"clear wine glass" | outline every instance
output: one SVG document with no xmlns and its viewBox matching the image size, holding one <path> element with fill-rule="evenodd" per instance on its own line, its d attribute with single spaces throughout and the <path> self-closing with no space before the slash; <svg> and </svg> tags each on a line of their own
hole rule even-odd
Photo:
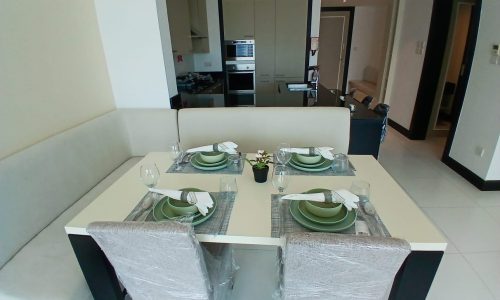
<svg viewBox="0 0 500 300">
<path fill-rule="evenodd" d="M 156 164 L 152 163 L 151 164 L 147 164 L 141 165 L 140 170 L 140 176 L 143 183 L 149 188 L 154 188 L 156 185 L 160 176 L 160 174 Z"/>
<path fill-rule="evenodd" d="M 277 148 L 276 157 L 280 165 L 285 165 L 290 161 L 292 154 L 291 151 L 290 153 L 291 148 L 290 144 L 286 143 L 280 143 Z"/>
<path fill-rule="evenodd" d="M 272 181 L 273 185 L 276 189 L 278 189 L 279 194 L 283 194 L 285 190 L 288 186 L 289 180 L 288 171 L 285 165 L 280 165 L 275 167 L 275 169 L 273 173 L 273 177 Z"/>
<path fill-rule="evenodd" d="M 229 193 L 233 193 L 232 192 L 236 193 L 238 190 L 237 185 L 236 178 L 232 176 L 222 176 L 220 179 L 220 187 L 219 191 L 225 195 L 226 200 L 229 199 Z"/>
<path fill-rule="evenodd" d="M 174 162 L 176 166 L 176 168 L 177 170 L 180 166 L 180 159 L 179 159 L 182 152 L 182 149 L 179 143 L 177 142 L 170 146 L 170 156 L 171 158 Z"/>
</svg>

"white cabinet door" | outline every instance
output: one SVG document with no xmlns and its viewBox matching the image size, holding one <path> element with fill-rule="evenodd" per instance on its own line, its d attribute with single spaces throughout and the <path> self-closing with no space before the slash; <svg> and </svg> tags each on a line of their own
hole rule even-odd
<svg viewBox="0 0 500 300">
<path fill-rule="evenodd" d="M 275 55 L 275 0 L 255 0 L 255 39 L 256 73 L 256 77 L 267 77 L 268 79 L 272 79 L 274 75 Z"/>
<path fill-rule="evenodd" d="M 192 51 L 191 31 L 189 6 L 187 1 L 171 0 L 166 0 L 167 7 L 167 11 L 169 23 L 171 40 L 172 47 L 173 53 L 178 54 L 182 54 L 191 53 Z"/>
<path fill-rule="evenodd" d="M 223 10 L 224 32 L 224 40 L 231 40 L 254 39 L 254 0 L 223 0 Z"/>
<path fill-rule="evenodd" d="M 308 0 L 276 0 L 276 48 L 275 77 L 303 77 L 305 72 L 306 41 L 307 23 L 307 18 Z"/>
</svg>

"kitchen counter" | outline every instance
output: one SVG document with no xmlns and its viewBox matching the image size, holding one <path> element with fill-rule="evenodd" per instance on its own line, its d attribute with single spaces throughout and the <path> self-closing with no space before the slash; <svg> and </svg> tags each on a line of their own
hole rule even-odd
<svg viewBox="0 0 500 300">
<path fill-rule="evenodd" d="M 253 105 L 246 103 L 240 103 L 232 97 L 222 94 L 191 94 L 181 93 L 181 103 L 177 103 L 171 107 L 178 109 L 196 107 L 220 107 L 243 106 L 270 107 L 310 107 L 314 106 L 335 107 L 349 107 L 349 103 L 355 105 L 355 111 L 351 112 L 350 142 L 349 147 L 349 154 L 366 155 L 373 155 L 376 159 L 378 155 L 384 117 L 367 108 L 359 102 L 348 96 L 345 97 L 345 102 L 320 84 L 317 91 L 289 91 L 286 85 L 287 81 L 278 82 L 278 88 L 277 93 L 257 93 Z"/>
</svg>

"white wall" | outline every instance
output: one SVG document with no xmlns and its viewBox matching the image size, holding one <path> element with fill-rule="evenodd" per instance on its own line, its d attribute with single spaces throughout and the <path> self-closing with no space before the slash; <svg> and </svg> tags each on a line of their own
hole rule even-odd
<svg viewBox="0 0 500 300">
<path fill-rule="evenodd" d="M 417 42 L 422 41 L 427 41 L 432 11 L 433 0 L 400 0 L 394 43 L 387 86 L 387 90 L 385 98 L 385 102 L 391 106 L 389 117 L 396 122 L 407 129 L 409 129 L 415 104 L 423 64 L 425 55 L 425 48 L 421 54 L 416 54 Z"/>
<path fill-rule="evenodd" d="M 381 75 L 385 56 L 386 42 L 386 27 L 388 15 L 388 7 L 385 5 L 380 5 L 376 6 L 359 6 L 355 8 L 352 39 L 348 75 L 348 80 L 367 80 L 377 83 L 378 79 Z"/>
<path fill-rule="evenodd" d="M 311 23 L 310 36 L 313 37 L 319 37 L 320 28 L 321 6 L 321 0 L 313 0 L 312 5 L 311 19 Z M 320 51 L 316 51 L 314 57 L 310 51 L 309 56 L 309 66 L 316 66 L 317 64 L 318 56 Z"/>
<path fill-rule="evenodd" d="M 208 28 L 209 44 L 210 53 L 197 53 L 193 54 L 194 71 L 201 72 L 218 72 L 222 71 L 222 62 L 221 47 L 220 34 L 219 21 L 218 0 L 206 0 Z"/>
<path fill-rule="evenodd" d="M 164 51 L 171 53 L 170 35 L 161 33 L 169 32 L 166 14 L 166 5 L 157 5 L 156 0 L 95 0 L 98 22 L 114 95 L 117 108 L 170 108 L 169 98 L 177 94 L 173 64 L 172 55 L 165 55 Z M 173 78 L 174 82 L 168 82 Z"/>
<path fill-rule="evenodd" d="M 483 0 L 479 31 L 475 51 L 474 60 L 464 101 L 454 139 L 449 156 L 485 180 L 500 180 L 499 145 L 500 125 L 499 119 L 500 111 L 500 66 L 489 63 L 492 44 L 500 42 L 500 19 L 498 15 L 500 4 L 499 0 Z M 477 146 L 485 148 L 485 153 L 482 158 L 474 153 Z"/>
<path fill-rule="evenodd" d="M 113 97 L 99 34 L 93 1 L 59 1 L 55 0 L 21 1 L 0 1 L 0 159 L 48 137 L 114 109 Z"/>
</svg>

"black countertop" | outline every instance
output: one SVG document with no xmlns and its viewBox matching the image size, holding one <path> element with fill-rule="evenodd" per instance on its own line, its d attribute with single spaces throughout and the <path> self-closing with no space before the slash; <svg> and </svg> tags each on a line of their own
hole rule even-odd
<svg viewBox="0 0 500 300">
<path fill-rule="evenodd" d="M 246 95 L 241 98 L 237 95 L 224 95 L 226 101 L 209 101 L 210 94 L 223 94 L 223 79 L 214 75 L 214 83 L 205 89 L 194 93 L 181 92 L 180 97 L 182 101 L 173 102 L 172 108 L 176 109 L 194 107 L 225 107 L 244 106 L 267 107 L 349 107 L 349 104 L 353 104 L 356 110 L 351 113 L 351 119 L 355 120 L 359 119 L 364 120 L 368 119 L 375 120 L 382 120 L 383 117 L 367 108 L 359 102 L 349 96 L 345 96 L 345 101 L 341 100 L 338 95 L 334 94 L 320 84 L 317 91 L 289 91 L 285 81 L 278 82 L 278 87 L 276 92 L 271 91 L 268 93 L 256 93 L 254 98 L 248 98 L 254 95 Z"/>
</svg>

